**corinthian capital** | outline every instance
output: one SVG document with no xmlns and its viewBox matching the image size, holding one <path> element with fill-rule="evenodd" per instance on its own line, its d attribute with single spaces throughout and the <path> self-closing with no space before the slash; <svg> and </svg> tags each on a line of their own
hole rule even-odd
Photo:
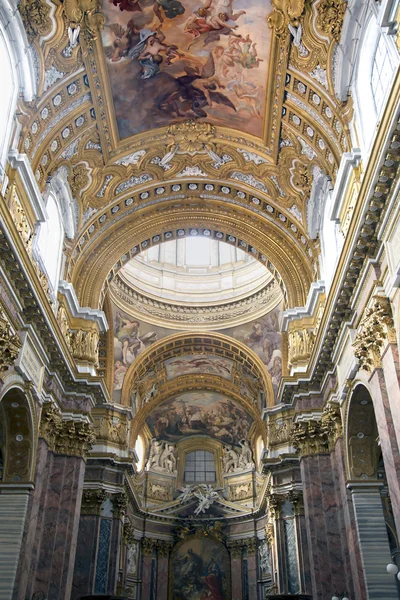
<svg viewBox="0 0 400 600">
<path fill-rule="evenodd" d="M 392 313 L 389 299 L 382 296 L 374 296 L 372 306 L 365 309 L 353 344 L 355 356 L 358 358 L 361 368 L 368 371 L 381 367 L 381 350 L 385 341 L 391 342 L 395 341 L 395 333 L 393 323 Z"/>
<path fill-rule="evenodd" d="M 313 455 L 327 453 L 329 450 L 329 439 L 323 424 L 320 420 L 311 420 L 294 423 L 292 430 L 292 437 L 294 446 L 300 453 L 303 456 Z"/>
</svg>

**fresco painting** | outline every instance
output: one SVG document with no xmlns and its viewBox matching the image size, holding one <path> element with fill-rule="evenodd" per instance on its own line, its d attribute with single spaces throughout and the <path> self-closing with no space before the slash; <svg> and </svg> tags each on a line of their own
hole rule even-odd
<svg viewBox="0 0 400 600">
<path fill-rule="evenodd" d="M 122 139 L 158 126 L 166 126 L 176 121 L 188 119 L 203 119 L 216 125 L 225 125 L 256 136 L 262 137 L 271 36 L 266 18 L 272 9 L 269 0 L 107 0 L 103 0 L 102 9 L 106 17 L 106 24 L 102 36 L 120 138 Z"/>
<path fill-rule="evenodd" d="M 257 320 L 237 327 L 227 329 L 220 332 L 245 344 L 256 353 L 265 365 L 271 377 L 272 384 L 276 398 L 277 390 L 282 377 L 282 336 L 280 332 L 280 316 L 282 311 L 282 307 L 278 307 L 271 312 Z"/>
<path fill-rule="evenodd" d="M 115 402 L 120 400 L 123 383 L 126 373 L 129 367 L 138 356 L 148 347 L 155 342 L 175 332 L 172 330 L 149 324 L 129 315 L 113 305 L 114 331 L 114 365 L 113 398 Z"/>
<path fill-rule="evenodd" d="M 238 445 L 240 440 L 247 437 L 253 421 L 251 417 L 234 401 L 221 394 L 207 391 L 196 391 L 183 393 L 164 402 L 152 412 L 146 421 L 154 437 L 175 443 L 187 435 L 208 435 L 225 443 Z"/>
<path fill-rule="evenodd" d="M 228 554 L 221 544 L 208 539 L 195 539 L 187 539 L 178 549 L 173 558 L 173 581 L 171 598 L 175 600 L 228 600 L 229 596 L 228 585 L 230 578 Z"/>
<path fill-rule="evenodd" d="M 150 324 L 129 315 L 113 305 L 114 331 L 114 370 L 113 397 L 115 401 L 119 401 L 126 372 L 135 359 L 148 347 L 154 342 L 178 332 L 175 330 Z M 249 323 L 220 331 L 221 333 L 244 343 L 258 355 L 265 365 L 270 375 L 275 396 L 282 376 L 282 338 L 279 328 L 280 317 L 282 309 L 279 307 L 257 320 Z M 204 355 L 188 355 L 165 360 L 167 376 L 169 380 L 181 375 L 201 373 L 218 375 L 228 380 L 232 380 L 233 362 L 223 357 Z M 257 382 L 252 382 L 250 377 L 242 377 L 241 391 L 244 396 L 251 398 L 256 396 Z"/>
<path fill-rule="evenodd" d="M 196 355 L 181 356 L 169 359 L 163 363 L 166 369 L 167 379 L 170 380 L 179 376 L 191 374 L 198 374 L 202 373 L 212 375 L 216 375 L 224 378 L 228 380 L 232 380 L 232 372 L 234 364 L 232 360 L 221 357 L 200 354 Z"/>
</svg>

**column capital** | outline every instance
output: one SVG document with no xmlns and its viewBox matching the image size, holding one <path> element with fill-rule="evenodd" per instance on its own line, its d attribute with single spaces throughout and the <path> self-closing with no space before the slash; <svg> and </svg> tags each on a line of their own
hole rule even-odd
<svg viewBox="0 0 400 600">
<path fill-rule="evenodd" d="M 311 455 L 324 454 L 331 452 L 333 449 L 337 439 L 343 435 L 341 413 L 339 404 L 335 402 L 331 402 L 326 405 L 322 414 L 319 419 L 311 419 L 294 423 L 292 429 L 292 434 L 293 444 L 296 449 L 303 457 Z"/>
<path fill-rule="evenodd" d="M 126 512 L 127 507 L 128 503 L 128 498 L 126 492 L 122 491 L 111 496 L 111 500 L 113 507 L 113 516 L 116 518 L 123 518 Z"/>
<path fill-rule="evenodd" d="M 54 453 L 85 458 L 95 442 L 95 435 L 92 427 L 87 421 L 62 420 L 60 429 L 55 441 L 54 449 Z"/>
<path fill-rule="evenodd" d="M 304 499 L 302 490 L 291 490 L 288 494 L 288 500 L 292 503 L 295 516 L 299 516 L 304 514 Z"/>
<path fill-rule="evenodd" d="M 4 314 L 0 308 L 0 376 L 13 364 L 18 356 L 20 349 L 22 345 L 18 335 L 12 332 L 11 326 Z"/>
<path fill-rule="evenodd" d="M 123 526 L 123 530 L 122 534 L 124 543 L 129 546 L 130 545 L 135 541 L 134 533 L 134 529 L 129 521 L 126 521 Z"/>
<path fill-rule="evenodd" d="M 275 494 L 271 494 L 268 499 L 268 507 L 270 516 L 274 518 L 275 519 L 279 519 L 281 512 L 282 505 L 284 501 L 284 497 L 283 495 Z"/>
<path fill-rule="evenodd" d="M 374 368 L 381 368 L 381 351 L 386 339 L 389 343 L 396 342 L 396 339 L 390 301 L 387 297 L 377 295 L 372 297 L 372 302 L 369 307 L 365 308 L 353 344 L 355 357 L 359 360 L 361 368 L 371 372 Z"/>
<path fill-rule="evenodd" d="M 101 507 L 103 502 L 107 499 L 108 495 L 103 489 L 84 489 L 82 495 L 81 514 L 85 514 L 100 515 Z"/>
</svg>

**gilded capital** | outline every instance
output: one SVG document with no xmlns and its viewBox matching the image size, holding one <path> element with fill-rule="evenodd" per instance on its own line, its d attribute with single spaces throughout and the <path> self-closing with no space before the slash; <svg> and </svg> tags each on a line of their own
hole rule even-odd
<svg viewBox="0 0 400 600">
<path fill-rule="evenodd" d="M 99 335 L 98 331 L 93 329 L 88 331 L 80 329 L 71 334 L 69 341 L 70 341 L 70 345 L 73 356 L 76 360 L 92 363 L 96 366 L 98 365 L 98 357 Z"/>
<path fill-rule="evenodd" d="M 55 451 L 56 441 L 62 430 L 62 416 L 53 404 L 49 402 L 44 404 L 42 408 L 39 431 L 39 437 L 43 438 L 48 445 L 50 450 Z"/>
<path fill-rule="evenodd" d="M 327 404 L 325 408 L 321 418 L 321 422 L 329 441 L 329 447 L 332 451 L 337 439 L 343 435 L 343 430 L 340 406 L 337 402 L 332 402 Z"/>
<path fill-rule="evenodd" d="M 299 364 L 307 364 L 309 360 L 315 341 L 315 336 L 313 328 L 303 327 L 304 328 L 289 331 L 288 336 L 289 350 L 288 359 L 289 365 L 296 366 Z"/>
<path fill-rule="evenodd" d="M 363 315 L 353 344 L 355 357 L 359 360 L 361 368 L 368 371 L 381 367 L 381 351 L 385 341 L 391 342 L 395 341 L 395 334 L 391 308 L 389 299 L 381 296 L 375 296 L 371 307 L 366 308 Z"/>
<path fill-rule="evenodd" d="M 10 324 L 3 313 L 0 310 L 0 376 L 13 364 L 18 356 L 21 346 L 21 342 L 18 336 L 12 332 Z"/>
<path fill-rule="evenodd" d="M 55 441 L 54 448 L 55 453 L 85 458 L 86 454 L 89 452 L 95 441 L 95 435 L 93 429 L 89 423 L 80 421 L 67 420 L 63 420 L 59 429 L 58 429 Z"/>
<path fill-rule="evenodd" d="M 329 439 L 322 423 L 320 420 L 311 420 L 309 421 L 302 421 L 293 424 L 292 433 L 293 445 L 302 456 L 321 454 L 329 452 Z"/>
<path fill-rule="evenodd" d="M 134 533 L 134 529 L 129 521 L 128 521 L 124 523 L 122 537 L 123 535 L 123 540 L 126 545 L 129 546 L 135 541 Z"/>
</svg>

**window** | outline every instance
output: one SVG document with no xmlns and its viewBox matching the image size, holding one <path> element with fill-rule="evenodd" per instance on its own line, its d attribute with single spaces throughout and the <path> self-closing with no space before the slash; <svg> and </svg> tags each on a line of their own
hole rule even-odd
<svg viewBox="0 0 400 600">
<path fill-rule="evenodd" d="M 53 290 L 57 290 L 59 274 L 62 243 L 64 236 L 64 232 L 58 207 L 54 199 L 50 194 L 46 207 L 48 219 L 40 227 L 37 245 L 41 258 L 52 286 Z"/>
<path fill-rule="evenodd" d="M 212 452 L 198 450 L 188 453 L 186 457 L 184 476 L 184 481 L 187 483 L 201 482 L 212 483 L 216 481 L 216 475 L 214 455 Z"/>
<path fill-rule="evenodd" d="M 206 237 L 190 237 L 186 239 L 186 266 L 208 266 L 210 263 L 211 240 Z"/>
<path fill-rule="evenodd" d="M 0 174 L 8 151 L 9 137 L 11 130 L 13 115 L 15 92 L 15 77 L 10 55 L 8 51 L 5 39 L 1 30 L 0 33 L 0 69 L 2 81 L 2 92 L 0 95 L 0 113 L 2 116 L 0 122 Z"/>
<path fill-rule="evenodd" d="M 391 79 L 394 68 L 388 50 L 385 40 L 383 35 L 380 35 L 379 41 L 375 52 L 371 77 L 371 85 L 376 112 L 379 113 L 384 100 L 385 94 Z"/>
</svg>

